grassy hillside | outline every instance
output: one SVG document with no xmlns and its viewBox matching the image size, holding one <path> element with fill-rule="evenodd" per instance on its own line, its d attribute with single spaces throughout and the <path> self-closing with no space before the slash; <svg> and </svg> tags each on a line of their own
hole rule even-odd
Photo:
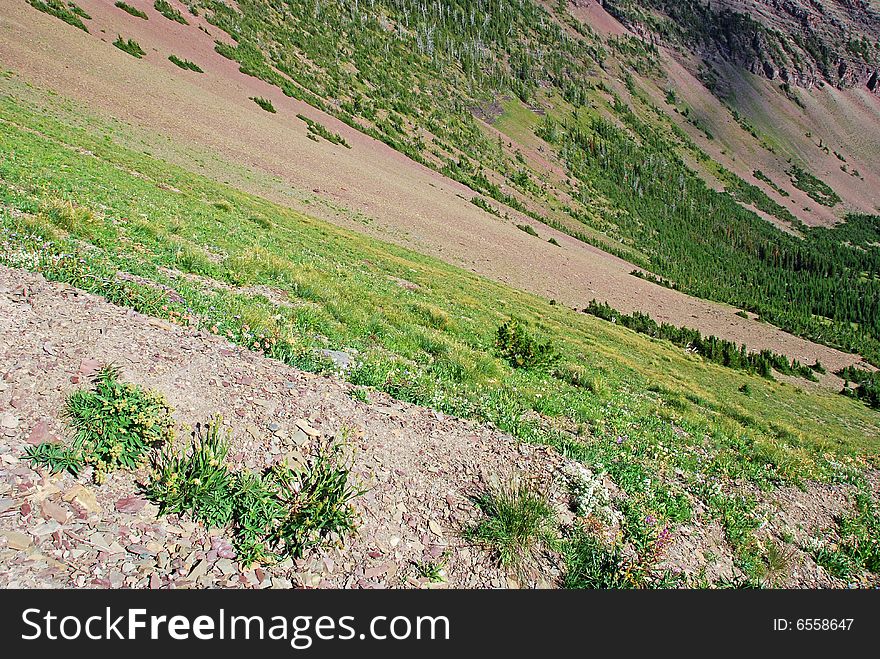
<svg viewBox="0 0 880 659">
<path fill-rule="evenodd" d="M 683 292 L 753 311 L 788 332 L 880 362 L 880 282 L 876 216 L 851 216 L 848 232 L 811 231 L 766 191 L 712 160 L 672 116 L 680 115 L 704 133 L 701 142 L 713 141 L 700 116 L 670 99 L 660 108 L 645 90 L 665 85 L 661 54 L 651 42 L 631 36 L 602 36 L 568 12 L 568 4 L 461 0 L 451 4 L 390 0 L 365 4 L 293 1 L 279 4 L 244 0 L 233 6 L 208 0 L 191 7 L 232 38 L 235 45 L 217 39 L 215 51 L 239 64 L 241 72 L 278 86 L 286 95 L 306 101 L 498 203 L 488 211 L 503 218 L 506 206 L 613 253 L 676 284 Z M 838 205 L 839 195 L 819 178 L 797 165 L 785 170 L 792 186 L 820 205 Z M 762 219 L 753 208 L 800 232 L 804 239 L 794 238 Z M 505 144 L 479 117 L 492 121 L 501 107 L 500 131 L 512 139 Z M 547 160 L 544 165 L 521 155 L 527 143 Z M 738 34 L 752 23 L 732 22 L 724 28 Z"/>
<path fill-rule="evenodd" d="M 684 524 L 718 522 L 747 581 L 766 582 L 774 567 L 773 551 L 787 540 L 762 536 L 761 494 L 789 484 L 808 487 L 815 482 L 849 483 L 865 494 L 857 514 L 845 520 L 847 542 L 802 547 L 847 579 L 876 568 L 876 557 L 857 539 L 877 537 L 877 514 L 865 473 L 877 463 L 880 417 L 857 401 L 821 391 L 812 392 L 710 364 L 684 350 L 473 275 L 430 258 L 364 238 L 119 146 L 113 138 L 124 128 L 94 119 L 78 129 L 56 120 L 50 103 L 25 101 L 14 79 L 2 78 L 0 150 L 1 263 L 31 269 L 156 316 L 213 332 L 287 363 L 315 372 L 334 371 L 326 350 L 344 351 L 355 364 L 342 374 L 355 388 L 373 387 L 407 401 L 498 426 L 521 441 L 546 444 L 610 476 L 623 492 L 620 546 L 636 553 L 627 575 L 629 585 L 668 585 L 672 576 L 657 567 L 658 546 Z M 595 548 L 592 534 L 578 532 L 569 537 L 569 584 L 586 585 L 582 558 Z M 836 537 L 840 529 L 826 529 L 817 540 Z"/>
</svg>

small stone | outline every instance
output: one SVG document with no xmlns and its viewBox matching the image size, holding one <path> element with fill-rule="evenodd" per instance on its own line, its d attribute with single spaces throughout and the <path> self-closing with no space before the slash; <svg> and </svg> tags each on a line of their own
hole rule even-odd
<svg viewBox="0 0 880 659">
<path fill-rule="evenodd" d="M 296 426 L 309 436 L 313 438 L 317 438 L 321 436 L 322 433 L 314 428 L 304 419 L 300 419 L 295 422 Z"/>
<path fill-rule="evenodd" d="M 92 375 L 102 367 L 102 362 L 96 359 L 90 358 L 82 359 L 79 369 L 79 376 L 88 377 Z"/>
<path fill-rule="evenodd" d="M 63 497 L 64 501 L 69 502 L 73 501 L 89 512 L 94 513 L 100 513 L 102 509 L 93 493 L 82 486 L 77 484 L 65 493 Z"/>
<path fill-rule="evenodd" d="M 47 499 L 42 502 L 41 507 L 41 511 L 43 518 L 52 519 L 61 524 L 65 523 L 69 516 L 69 512 L 65 506 Z"/>
<path fill-rule="evenodd" d="M 207 572 L 209 566 L 207 560 L 200 560 L 190 572 L 188 576 L 189 579 L 194 581 L 204 576 Z"/>
<path fill-rule="evenodd" d="M 272 582 L 271 589 L 289 589 L 293 587 L 291 581 L 285 578 L 276 576 L 272 578 Z"/>
<path fill-rule="evenodd" d="M 137 496 L 133 496 L 120 499 L 116 502 L 115 507 L 117 511 L 132 514 L 139 512 L 147 503 L 146 499 Z"/>
<path fill-rule="evenodd" d="M 234 574 L 238 571 L 236 566 L 234 562 L 227 558 L 221 558 L 215 563 L 215 567 L 223 574 L 227 576 Z"/>
<path fill-rule="evenodd" d="M 429 528 L 433 534 L 439 537 L 443 537 L 443 533 L 442 529 L 438 523 L 433 520 L 429 520 L 428 524 Z"/>
<path fill-rule="evenodd" d="M 6 537 L 7 541 L 7 546 L 11 549 L 18 551 L 25 550 L 32 546 L 33 542 L 31 536 L 15 531 L 4 531 L 0 533 Z"/>
<path fill-rule="evenodd" d="M 34 427 L 31 431 L 27 439 L 28 444 L 36 446 L 48 442 L 53 443 L 57 443 L 58 439 L 49 432 L 49 422 L 45 419 L 41 419 Z"/>
<path fill-rule="evenodd" d="M 14 429 L 18 428 L 20 422 L 17 416 L 10 412 L 6 412 L 0 415 L 0 427 L 7 429 Z"/>
</svg>

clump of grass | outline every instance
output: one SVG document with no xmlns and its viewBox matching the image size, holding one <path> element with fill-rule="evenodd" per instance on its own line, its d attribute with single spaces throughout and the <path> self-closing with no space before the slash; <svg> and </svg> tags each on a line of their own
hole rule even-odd
<svg viewBox="0 0 880 659">
<path fill-rule="evenodd" d="M 558 361 L 559 356 L 549 341 L 541 342 L 531 336 L 517 320 L 511 320 L 500 325 L 496 333 L 495 347 L 498 354 L 514 368 L 521 369 L 533 369 L 540 370 L 548 368 Z"/>
<path fill-rule="evenodd" d="M 52 224 L 70 232 L 89 234 L 95 220 L 94 215 L 90 209 L 82 206 L 77 206 L 68 200 L 51 197 L 40 204 L 40 211 Z"/>
<path fill-rule="evenodd" d="M 556 237 L 550 237 L 552 238 L 548 239 L 548 243 L 553 245 L 557 247 L 561 247 L 560 243 L 554 238 Z"/>
<path fill-rule="evenodd" d="M 576 527 L 566 544 L 565 561 L 566 569 L 563 579 L 563 586 L 568 589 L 631 589 L 636 587 L 636 583 L 631 577 L 618 546 L 607 547 L 596 537 L 580 527 Z"/>
<path fill-rule="evenodd" d="M 119 34 L 117 38 L 113 43 L 114 46 L 127 53 L 137 58 L 142 58 L 146 53 L 136 41 L 132 39 L 124 40 Z"/>
<path fill-rule="evenodd" d="M 189 70 L 199 73 L 205 72 L 196 64 L 188 60 L 182 59 L 172 54 L 168 59 L 177 66 L 182 69 Z"/>
<path fill-rule="evenodd" d="M 126 3 L 121 0 L 117 0 L 115 3 L 115 6 L 120 9 L 131 15 L 142 19 L 147 20 L 148 18 L 147 14 L 141 10 Z"/>
<path fill-rule="evenodd" d="M 188 514 L 212 527 L 231 525 L 238 560 L 243 563 L 270 562 L 283 557 L 301 557 L 306 551 L 349 533 L 355 528 L 357 515 L 351 501 L 364 492 L 349 483 L 350 465 L 341 458 L 343 446 L 336 443 L 323 447 L 306 464 L 293 467 L 279 462 L 262 473 L 245 470 L 233 472 L 227 462 L 229 436 L 221 431 L 220 418 L 209 424 L 196 426 L 190 447 L 180 453 L 171 445 L 155 457 L 153 468 L 154 475 L 147 489 L 148 496 L 159 505 L 161 514 Z"/>
<path fill-rule="evenodd" d="M 91 19 L 90 15 L 73 3 L 71 2 L 66 5 L 60 0 L 27 0 L 29 4 L 38 10 L 58 18 L 67 23 L 84 31 L 88 32 L 87 28 L 81 19 Z"/>
<path fill-rule="evenodd" d="M 511 482 L 499 487 L 491 488 L 472 499 L 484 516 L 482 520 L 465 531 L 465 537 L 472 542 L 483 545 L 493 553 L 502 566 L 520 574 L 537 558 L 540 549 L 553 543 L 552 535 L 555 527 L 555 514 L 547 499 L 521 482 Z"/>
<path fill-rule="evenodd" d="M 342 145 L 347 148 L 352 148 L 343 137 L 338 134 L 333 133 L 321 124 L 301 114 L 296 114 L 298 118 L 306 123 L 311 137 L 312 135 L 320 137 L 334 144 Z"/>
<path fill-rule="evenodd" d="M 161 14 L 170 20 L 177 22 L 184 25 L 188 25 L 188 22 L 180 12 L 176 9 L 166 0 L 156 0 L 154 3 L 154 8 Z"/>
<path fill-rule="evenodd" d="M 260 97 L 250 97 L 251 101 L 252 100 L 263 109 L 268 112 L 272 113 L 276 113 L 274 106 L 270 100 Z"/>
<path fill-rule="evenodd" d="M 99 484 L 105 481 L 107 473 L 120 469 L 134 469 L 146 463 L 150 449 L 173 438 L 174 424 L 170 407 L 162 394 L 119 380 L 119 370 L 112 366 L 104 366 L 92 377 L 92 389 L 80 389 L 69 395 L 62 414 L 73 434 L 73 443 L 70 447 L 54 444 L 44 444 L 28 449 L 25 458 L 35 465 L 45 466 L 54 472 L 67 470 L 76 476 L 85 464 L 94 465 L 94 481 Z"/>
</svg>

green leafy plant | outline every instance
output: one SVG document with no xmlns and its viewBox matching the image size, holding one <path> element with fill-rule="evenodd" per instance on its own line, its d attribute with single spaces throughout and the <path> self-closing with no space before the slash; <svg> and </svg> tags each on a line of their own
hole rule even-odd
<svg viewBox="0 0 880 659">
<path fill-rule="evenodd" d="M 132 39 L 125 40 L 119 35 L 113 44 L 113 45 L 123 51 L 137 58 L 142 58 L 146 53 L 136 41 Z"/>
<path fill-rule="evenodd" d="M 45 442 L 36 446 L 27 447 L 24 459 L 30 462 L 32 467 L 47 467 L 53 474 L 67 471 L 75 477 L 78 476 L 84 465 L 83 457 L 81 452 L 59 443 Z"/>
<path fill-rule="evenodd" d="M 445 560 L 442 559 L 438 561 L 415 561 L 413 564 L 419 577 L 425 578 L 431 583 L 442 583 L 446 581 Z"/>
<path fill-rule="evenodd" d="M 92 389 L 78 389 L 68 397 L 62 414 L 73 435 L 72 446 L 55 443 L 44 443 L 27 449 L 24 458 L 34 466 L 46 467 L 55 473 L 67 470 L 76 477 L 87 463 L 94 466 L 94 481 L 99 484 L 105 481 L 107 473 L 120 469 L 134 469 L 147 463 L 149 450 L 173 438 L 175 424 L 171 414 L 171 409 L 164 397 L 160 394 L 120 380 L 118 368 L 106 366 L 96 372 L 92 379 Z"/>
<path fill-rule="evenodd" d="M 261 474 L 248 470 L 233 472 L 227 462 L 229 435 L 221 430 L 222 420 L 218 417 L 212 423 L 196 425 L 190 446 L 181 452 L 170 444 L 154 458 L 153 477 L 146 490 L 149 498 L 159 505 L 161 514 L 188 514 L 212 527 L 231 526 L 238 559 L 241 563 L 272 562 L 280 557 L 300 557 L 307 551 L 355 529 L 357 514 L 350 502 L 364 492 L 349 482 L 350 466 L 341 459 L 342 445 L 334 443 L 321 449 L 306 464 L 293 467 L 278 462 Z"/>
<path fill-rule="evenodd" d="M 277 465 L 269 472 L 280 488 L 282 503 L 289 512 L 272 535 L 272 540 L 287 555 L 299 557 L 308 549 L 318 546 L 335 536 L 340 536 L 355 529 L 356 512 L 350 503 L 364 491 L 349 483 L 350 466 L 344 462 L 342 455 L 343 445 L 332 444 L 317 453 L 305 466 L 295 469 Z"/>
<path fill-rule="evenodd" d="M 173 438 L 175 423 L 171 415 L 171 408 L 163 395 L 120 380 L 118 369 L 112 366 L 104 366 L 92 377 L 92 389 L 79 389 L 69 396 L 63 411 L 63 417 L 73 432 L 73 452 L 81 455 L 85 463 L 94 465 L 96 483 L 102 483 L 108 473 L 118 469 L 133 469 L 145 463 L 150 449 Z"/>
<path fill-rule="evenodd" d="M 549 341 L 543 343 L 531 337 L 519 322 L 515 320 L 511 320 L 500 325 L 496 333 L 495 347 L 498 354 L 508 362 L 513 368 L 532 369 L 545 369 L 556 363 L 560 357 Z"/>
<path fill-rule="evenodd" d="M 469 541 L 486 546 L 504 567 L 518 573 L 522 572 L 533 562 L 542 548 L 553 542 L 552 536 L 555 522 L 554 511 L 547 499 L 521 482 L 511 482 L 488 490 L 471 499 L 485 517 L 466 530 L 464 535 Z"/>
<path fill-rule="evenodd" d="M 211 526 L 223 526 L 230 521 L 233 511 L 233 478 L 225 461 L 228 451 L 228 435 L 221 430 L 221 418 L 211 423 L 196 425 L 189 450 L 179 453 L 171 442 L 154 459 L 154 476 L 147 489 L 148 496 L 159 505 L 161 514 L 175 513 L 180 514 L 187 513 Z"/>
</svg>

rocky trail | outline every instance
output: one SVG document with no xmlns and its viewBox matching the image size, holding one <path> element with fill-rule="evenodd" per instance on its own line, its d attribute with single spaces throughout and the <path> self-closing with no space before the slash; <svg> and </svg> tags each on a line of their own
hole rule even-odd
<svg viewBox="0 0 880 659">
<path fill-rule="evenodd" d="M 353 400 L 344 382 L 305 373 L 232 345 L 221 338 L 135 313 L 62 284 L 48 283 L 40 276 L 0 267 L 0 567 L 0 587 L 97 587 L 168 588 L 197 587 L 274 588 L 303 587 L 449 587 L 485 588 L 516 586 L 482 549 L 463 542 L 460 530 L 477 514 L 468 497 L 515 473 L 550 491 L 564 459 L 544 448 L 516 444 L 508 435 L 371 393 L 369 404 Z M 312 552 L 303 560 L 287 560 L 272 567 L 245 569 L 237 564 L 229 535 L 174 516 L 157 517 L 158 508 L 143 498 L 137 481 L 146 475 L 115 471 L 101 487 L 91 483 L 88 474 L 48 476 L 34 471 L 20 458 L 28 445 L 65 437 L 58 414 L 68 393 L 88 383 L 88 375 L 103 363 L 117 364 L 126 380 L 163 392 L 175 410 L 179 440 L 188 438 L 184 428 L 222 414 L 232 433 L 231 458 L 235 464 L 259 469 L 279 459 L 300 460 L 312 440 L 348 437 L 353 456 L 352 476 L 368 489 L 356 502 L 361 526 L 342 548 Z M 444 566 L 446 581 L 431 583 L 415 566 L 427 562 Z"/>
</svg>

